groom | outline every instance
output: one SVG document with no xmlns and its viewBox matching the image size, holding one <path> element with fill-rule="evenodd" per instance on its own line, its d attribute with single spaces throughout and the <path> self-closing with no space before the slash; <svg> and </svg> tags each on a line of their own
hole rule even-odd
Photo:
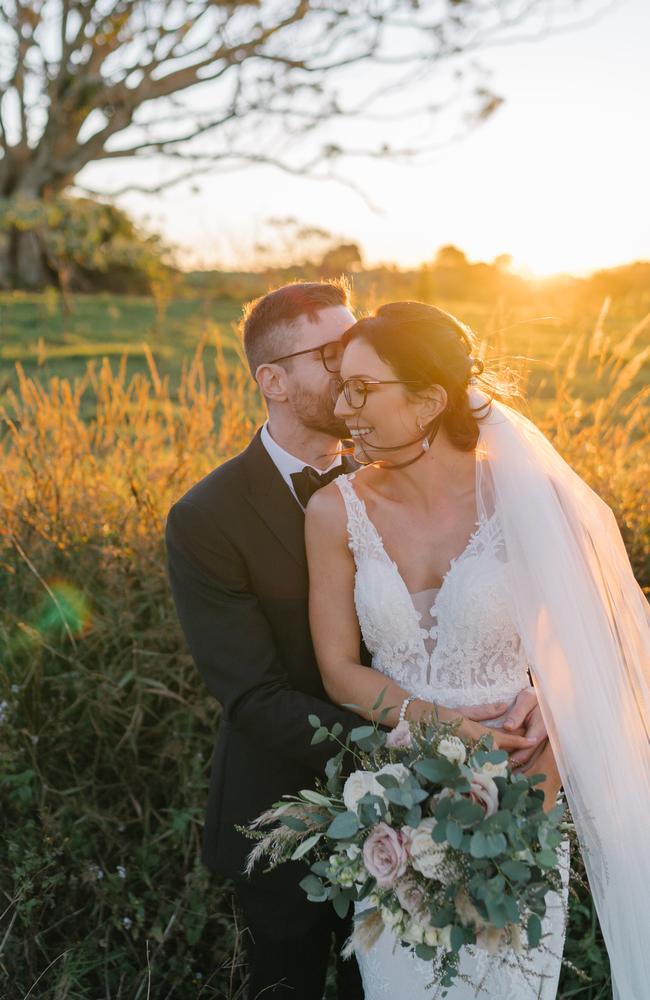
<svg viewBox="0 0 650 1000">
<path fill-rule="evenodd" d="M 265 399 L 270 417 L 243 452 L 213 471 L 188 491 L 169 511 L 166 534 L 171 585 L 181 624 L 196 665 L 222 710 L 213 759 L 203 838 L 203 860 L 210 869 L 232 879 L 247 930 L 245 940 L 249 969 L 249 1000 L 262 996 L 291 996 L 298 1000 L 321 1000 L 333 936 L 337 955 L 351 930 L 351 918 L 339 919 L 330 906 L 310 903 L 298 883 L 307 870 L 302 862 L 286 863 L 266 875 L 259 865 L 249 880 L 243 874 L 246 856 L 254 844 L 235 830 L 235 824 L 245 825 L 282 796 L 311 786 L 334 751 L 330 743 L 310 746 L 313 730 L 306 717 L 314 713 L 326 727 L 340 721 L 345 733 L 364 720 L 332 704 L 324 692 L 309 633 L 307 568 L 303 537 L 304 509 L 313 491 L 354 465 L 336 452 L 347 428 L 334 418 L 331 383 L 340 368 L 342 335 L 354 322 L 347 287 L 340 282 L 297 283 L 276 289 L 245 308 L 243 324 L 244 349 L 253 375 Z M 511 713 L 512 729 L 525 725 L 527 735 L 543 740 L 546 734 L 533 695 L 521 695 Z M 356 961 L 337 961 L 338 1000 L 363 1000 L 363 991 Z M 496 706 L 483 706 L 470 714 L 478 721 L 501 714 Z M 360 662 L 369 663 L 366 652 L 360 649 Z"/>
</svg>

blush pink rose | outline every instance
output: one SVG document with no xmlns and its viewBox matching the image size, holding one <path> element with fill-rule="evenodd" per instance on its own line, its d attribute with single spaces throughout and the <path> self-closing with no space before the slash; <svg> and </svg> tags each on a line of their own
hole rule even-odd
<svg viewBox="0 0 650 1000">
<path fill-rule="evenodd" d="M 486 774 L 478 773 L 473 773 L 470 782 L 470 796 L 472 800 L 482 807 L 485 811 L 486 816 L 492 816 L 498 809 L 499 802 L 498 797 L 498 789 L 492 777 Z"/>
<path fill-rule="evenodd" d="M 420 916 L 425 910 L 424 904 L 425 898 L 424 890 L 412 879 L 407 877 L 399 880 L 396 884 L 394 890 L 401 907 L 412 916 Z"/>
<path fill-rule="evenodd" d="M 382 822 L 376 825 L 363 845 L 363 860 L 368 873 L 376 879 L 378 886 L 385 888 L 390 888 L 400 876 L 404 874 L 407 864 L 407 853 L 400 834 L 387 824 Z"/>
<path fill-rule="evenodd" d="M 409 724 L 406 720 L 402 720 L 391 730 L 386 738 L 386 746 L 392 748 L 411 748 L 412 744 Z"/>
</svg>

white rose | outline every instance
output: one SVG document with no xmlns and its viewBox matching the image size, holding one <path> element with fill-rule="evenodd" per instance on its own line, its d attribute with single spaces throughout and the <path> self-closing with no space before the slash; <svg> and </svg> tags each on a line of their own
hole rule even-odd
<svg viewBox="0 0 650 1000">
<path fill-rule="evenodd" d="M 382 905 L 381 910 L 382 921 L 386 927 L 393 928 L 401 922 L 403 915 L 402 910 L 394 911 Z"/>
<path fill-rule="evenodd" d="M 431 928 L 426 929 L 424 935 L 424 941 L 427 945 L 431 947 L 437 947 L 440 943 L 440 939 L 439 932 L 437 928 L 429 927 Z"/>
<path fill-rule="evenodd" d="M 428 878 L 435 878 L 439 876 L 442 866 L 446 860 L 446 847 L 442 844 L 434 843 L 431 838 L 431 833 L 436 824 L 435 818 L 431 817 L 425 819 L 414 829 L 408 828 L 410 840 L 409 851 L 412 867 Z"/>
<path fill-rule="evenodd" d="M 424 940 L 425 930 L 421 924 L 411 919 L 402 935 L 403 940 L 416 944 L 422 943 Z"/>
<path fill-rule="evenodd" d="M 398 763 L 384 765 L 375 775 L 375 779 L 382 775 L 391 775 L 401 784 L 405 782 L 410 776 L 410 771 L 405 765 Z M 383 786 L 378 786 L 384 791 Z"/>
<path fill-rule="evenodd" d="M 481 765 L 480 769 L 480 773 L 487 775 L 493 778 L 507 778 L 508 770 L 507 760 L 499 763 L 486 762 Z"/>
<path fill-rule="evenodd" d="M 343 792 L 343 800 L 347 810 L 356 812 L 359 801 L 363 796 L 369 792 L 377 795 L 381 795 L 383 791 L 382 787 L 377 783 L 373 772 L 357 770 L 352 773 L 347 779 L 344 785 Z"/>
<path fill-rule="evenodd" d="M 471 777 L 470 782 L 470 797 L 485 810 L 485 815 L 490 816 L 497 812 L 499 807 L 499 794 L 498 789 L 492 777 L 481 772 L 474 772 Z"/>
<path fill-rule="evenodd" d="M 438 752 L 448 759 L 452 763 L 456 764 L 460 766 L 466 761 L 466 750 L 464 744 L 457 736 L 443 737 L 438 744 Z"/>
<path fill-rule="evenodd" d="M 352 773 L 345 782 L 343 790 L 343 801 L 348 810 L 356 812 L 360 799 L 369 792 L 382 798 L 387 803 L 384 786 L 378 782 L 377 777 L 384 774 L 392 775 L 399 783 L 403 783 L 410 775 L 409 769 L 403 765 L 395 763 L 386 765 L 376 772 L 363 771 L 359 770 Z"/>
</svg>

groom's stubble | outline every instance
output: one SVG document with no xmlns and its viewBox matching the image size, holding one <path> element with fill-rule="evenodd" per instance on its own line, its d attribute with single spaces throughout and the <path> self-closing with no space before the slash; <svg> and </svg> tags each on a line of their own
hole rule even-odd
<svg viewBox="0 0 650 1000">
<path fill-rule="evenodd" d="M 348 436 L 346 424 L 334 415 L 334 409 L 335 403 L 330 390 L 324 393 L 316 392 L 302 385 L 297 385 L 291 395 L 289 402 L 293 415 L 300 424 L 307 429 L 330 436 L 337 441 Z"/>
</svg>

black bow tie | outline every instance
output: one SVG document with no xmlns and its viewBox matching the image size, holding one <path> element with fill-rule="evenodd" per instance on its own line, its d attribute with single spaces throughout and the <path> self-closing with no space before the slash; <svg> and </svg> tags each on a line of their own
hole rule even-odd
<svg viewBox="0 0 650 1000">
<path fill-rule="evenodd" d="M 321 488 L 332 481 L 346 470 L 342 463 L 337 466 L 324 473 L 319 473 L 310 466 L 305 466 L 302 471 L 290 475 L 297 497 L 303 507 L 305 508 L 311 496 Z"/>
</svg>

